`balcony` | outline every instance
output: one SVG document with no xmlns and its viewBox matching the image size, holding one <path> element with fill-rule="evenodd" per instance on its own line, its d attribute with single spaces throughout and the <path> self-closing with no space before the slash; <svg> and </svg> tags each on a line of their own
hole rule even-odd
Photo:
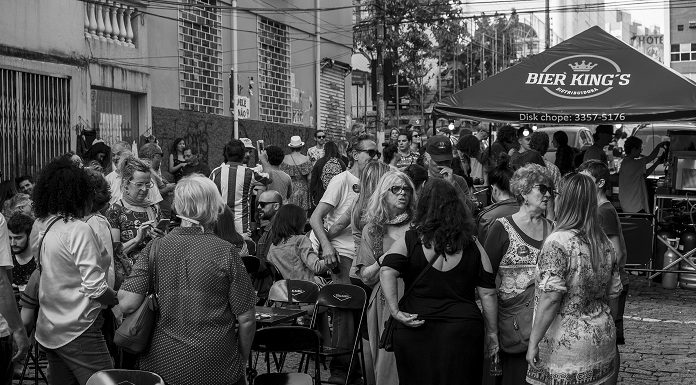
<svg viewBox="0 0 696 385">
<path fill-rule="evenodd" d="M 137 41 L 132 24 L 132 20 L 138 16 L 137 9 L 131 6 L 113 1 L 107 0 L 92 0 L 85 3 L 84 33 L 86 38 L 98 40 L 105 42 L 134 48 Z"/>
</svg>

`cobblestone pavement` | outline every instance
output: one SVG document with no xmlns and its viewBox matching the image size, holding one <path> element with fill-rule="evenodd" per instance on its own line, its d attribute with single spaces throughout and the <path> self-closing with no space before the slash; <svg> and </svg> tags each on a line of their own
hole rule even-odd
<svg viewBox="0 0 696 385">
<path fill-rule="evenodd" d="M 620 346 L 622 364 L 618 383 L 624 385 L 644 384 L 677 385 L 696 384 L 696 291 L 679 289 L 671 290 L 663 289 L 658 282 L 649 287 L 647 278 L 643 276 L 631 276 L 629 294 L 627 301 L 624 319 L 626 345 Z M 295 370 L 297 366 L 297 357 L 290 356 L 287 361 L 286 370 Z M 261 358 L 258 369 L 261 374 L 265 371 L 265 365 Z M 328 370 L 322 368 L 322 380 L 326 380 L 329 375 Z"/>
<path fill-rule="evenodd" d="M 663 289 L 658 282 L 649 287 L 648 280 L 643 276 L 631 276 L 629 291 L 624 317 L 625 345 L 620 346 L 622 364 L 619 379 L 619 384 L 696 384 L 696 291 L 680 289 L 670 290 Z"/>
</svg>

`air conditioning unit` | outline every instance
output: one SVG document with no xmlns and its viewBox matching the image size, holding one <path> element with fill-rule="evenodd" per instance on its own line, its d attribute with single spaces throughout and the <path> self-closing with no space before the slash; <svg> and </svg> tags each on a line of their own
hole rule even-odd
<svg viewBox="0 0 696 385">
<path fill-rule="evenodd" d="M 689 20 L 689 29 L 696 29 L 696 20 Z"/>
</svg>

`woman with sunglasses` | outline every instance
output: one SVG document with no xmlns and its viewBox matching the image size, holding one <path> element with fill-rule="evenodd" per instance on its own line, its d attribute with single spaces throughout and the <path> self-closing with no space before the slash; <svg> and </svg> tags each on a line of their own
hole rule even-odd
<svg viewBox="0 0 696 385">
<path fill-rule="evenodd" d="M 389 309 L 385 304 L 384 294 L 379 284 L 379 274 L 380 264 L 378 260 L 398 239 L 402 239 L 409 228 L 415 209 L 414 187 L 409 177 L 404 173 L 397 171 L 388 171 L 378 182 L 374 191 L 370 196 L 361 219 L 366 223 L 363 228 L 354 263 L 354 271 L 364 284 L 372 288 L 372 292 L 367 311 L 367 324 L 369 339 L 369 350 L 372 361 L 376 384 L 399 384 L 395 358 L 392 352 L 387 352 L 378 348 L 380 336 L 384 329 L 384 323 L 389 315 Z M 403 282 L 399 282 L 398 287 L 399 299 L 403 293 Z"/>
<path fill-rule="evenodd" d="M 537 259 L 544 241 L 553 229 L 553 223 L 544 217 L 547 206 L 554 196 L 552 176 L 546 168 L 536 164 L 529 164 L 515 171 L 510 182 L 510 190 L 520 205 L 519 211 L 512 215 L 497 219 L 490 227 L 485 242 L 485 248 L 490 258 L 494 272 L 497 276 L 498 306 L 498 327 L 500 346 L 500 359 L 502 366 L 502 385 L 516 385 L 525 383 L 527 368 L 526 354 L 531 324 L 532 306 L 534 295 L 534 284 Z"/>
<path fill-rule="evenodd" d="M 610 308 L 609 301 L 618 297 L 622 290 L 617 255 L 608 238 L 602 229 L 597 213 L 597 188 L 593 178 L 582 174 L 569 174 L 563 178 L 558 203 L 558 213 L 555 231 L 547 238 L 538 259 L 536 282 L 536 297 L 534 321 L 526 357 L 529 368 L 526 378 L 527 382 L 536 385 L 556 383 L 571 383 L 576 379 L 583 379 L 582 384 L 612 384 L 611 378 L 616 370 L 616 329 L 612 316 L 616 316 L 616 308 Z"/>
<path fill-rule="evenodd" d="M 153 185 L 151 177 L 151 170 L 148 164 L 132 156 L 120 160 L 121 188 L 122 197 L 108 208 L 105 215 L 111 226 L 112 237 L 114 244 L 114 253 L 126 255 L 133 264 L 139 253 L 152 238 L 162 236 L 163 232 L 155 227 L 161 216 L 159 206 L 148 199 L 148 192 Z"/>
</svg>

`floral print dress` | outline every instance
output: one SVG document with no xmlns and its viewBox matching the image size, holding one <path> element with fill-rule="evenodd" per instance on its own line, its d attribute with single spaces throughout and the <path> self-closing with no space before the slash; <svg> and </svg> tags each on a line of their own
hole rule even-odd
<svg viewBox="0 0 696 385">
<path fill-rule="evenodd" d="M 604 248 L 604 257 L 596 271 L 592 267 L 589 245 L 576 235 L 576 231 L 558 231 L 548 237 L 539 256 L 536 283 L 536 299 L 535 311 L 541 293 L 545 291 L 563 292 L 563 296 L 558 313 L 539 344 L 540 371 L 528 367 L 527 380 L 532 385 L 550 384 L 577 385 L 602 384 L 613 375 L 615 369 L 616 344 L 615 326 L 609 310 L 608 300 L 617 297 L 621 291 L 621 285 L 616 254 L 609 243 Z"/>
<path fill-rule="evenodd" d="M 309 193 L 308 176 L 312 170 L 312 164 L 309 160 L 303 163 L 290 165 L 284 162 L 280 164 L 280 170 L 285 172 L 291 177 L 293 194 L 288 200 L 288 202 L 299 206 L 306 210 L 310 209 L 309 198 Z"/>
</svg>

